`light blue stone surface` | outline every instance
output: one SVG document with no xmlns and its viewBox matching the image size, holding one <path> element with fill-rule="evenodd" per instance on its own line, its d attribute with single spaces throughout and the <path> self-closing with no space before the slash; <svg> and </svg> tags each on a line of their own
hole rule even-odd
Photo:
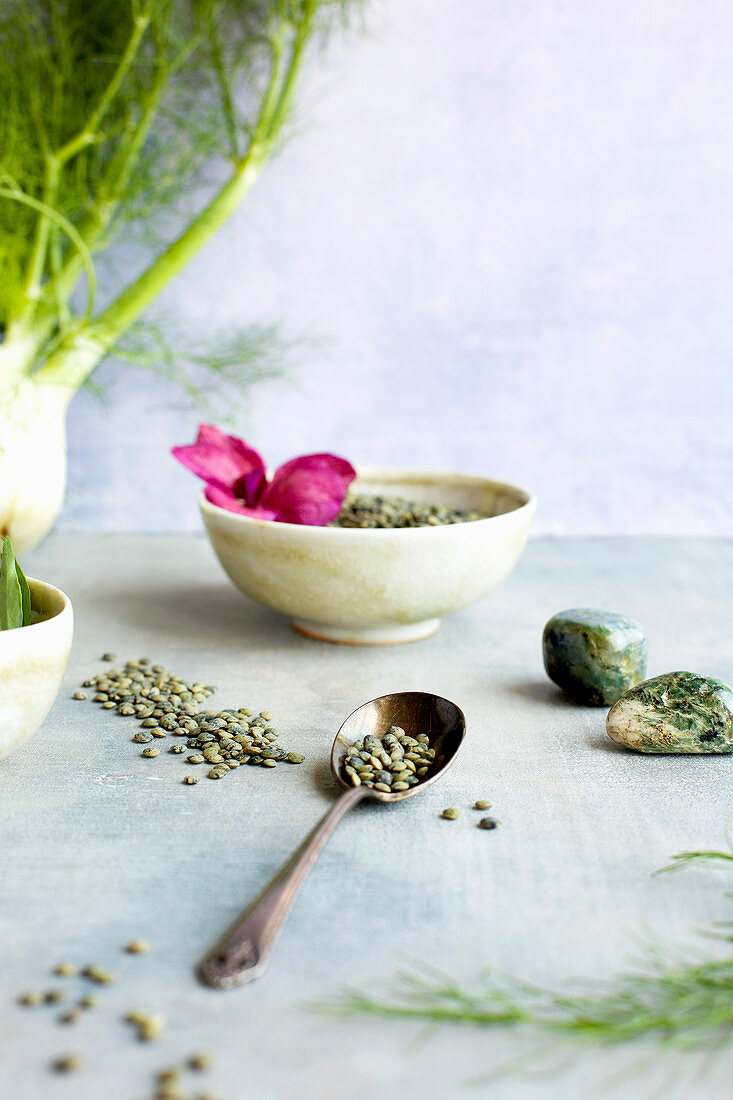
<svg viewBox="0 0 733 1100">
<path fill-rule="evenodd" d="M 303 1003 L 359 978 L 392 974 L 409 953 L 468 981 L 486 964 L 542 985 L 578 975 L 607 978 L 639 951 L 629 936 L 641 928 L 660 928 L 670 943 L 729 913 L 725 877 L 711 869 L 655 878 L 650 874 L 679 849 L 719 847 L 730 819 L 730 757 L 658 757 L 653 760 L 616 748 L 606 735 L 602 711 L 572 706 L 545 678 L 537 650 L 537 635 L 555 608 L 571 606 L 579 590 L 596 605 L 626 607 L 655 637 L 653 674 L 674 667 L 703 668 L 727 683 L 733 678 L 733 546 L 725 542 L 603 539 L 533 541 L 512 577 L 485 602 L 445 620 L 439 634 L 423 643 L 380 649 L 329 646 L 295 636 L 284 621 L 240 597 L 224 578 L 205 540 L 186 537 L 71 537 L 64 534 L 27 557 L 28 573 L 58 582 L 74 600 L 78 631 L 66 686 L 41 732 L 0 767 L 0 1096 L 4 1100 L 145 1100 L 154 1071 L 201 1047 L 214 1053 L 217 1067 L 197 1086 L 227 1100 L 447 1100 L 461 1097 L 463 1081 L 533 1047 L 481 1031 L 449 1029 L 424 1035 L 416 1024 L 327 1020 L 304 1011 Z M 401 806 L 365 805 L 343 820 L 304 888 L 263 980 L 224 994 L 197 986 L 191 968 L 203 950 L 261 889 L 326 808 L 336 791 L 327 764 L 333 732 L 355 705 L 386 691 L 423 687 L 454 699 L 465 711 L 469 731 L 463 753 L 441 783 Z M 305 764 L 272 772 L 246 767 L 224 781 L 185 788 L 176 779 L 188 769 L 178 756 L 141 759 L 127 720 L 69 697 L 105 651 L 158 658 L 172 670 L 219 685 L 216 705 L 249 704 L 271 711 L 286 743 L 307 753 Z M 98 994 L 106 1007 L 71 1030 L 56 1024 L 51 1009 L 20 1010 L 12 998 L 27 987 L 48 988 L 51 965 L 66 959 L 110 966 L 121 981 Z M 640 1058 L 636 1048 L 628 1055 L 597 1055 L 554 1078 L 496 1083 L 468 1094 L 498 1100 L 589 1100 L 609 1077 Z M 132 1008 L 163 1012 L 170 1023 L 159 1045 L 138 1045 L 118 1017 Z M 688 1084 L 686 1098 L 718 1100 L 729 1087 L 733 1067 L 730 1052 L 715 1062 L 710 1077 Z M 82 1051 L 89 1069 L 75 1081 L 48 1077 L 46 1062 L 68 1048 Z M 646 1082 L 599 1094 L 644 1100 L 669 1080 L 661 1067 Z M 472 802 L 486 797 L 502 827 L 490 833 L 473 827 Z M 150 955 L 126 957 L 120 947 L 135 936 L 151 940 Z M 462 809 L 461 819 L 448 824 L 438 816 L 446 805 Z"/>
</svg>

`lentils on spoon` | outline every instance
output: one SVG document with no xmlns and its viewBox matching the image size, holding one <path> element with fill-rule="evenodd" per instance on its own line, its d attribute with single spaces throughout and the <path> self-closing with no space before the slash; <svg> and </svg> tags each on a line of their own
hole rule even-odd
<svg viewBox="0 0 733 1100">
<path fill-rule="evenodd" d="M 435 757 L 435 750 L 431 748 L 428 735 L 423 733 L 411 738 L 400 726 L 391 726 L 389 730 L 381 739 L 373 735 L 368 735 L 352 744 L 344 756 L 342 763 L 344 773 L 351 785 L 357 787 L 363 785 L 386 793 L 404 791 L 417 784 L 427 775 Z"/>
</svg>

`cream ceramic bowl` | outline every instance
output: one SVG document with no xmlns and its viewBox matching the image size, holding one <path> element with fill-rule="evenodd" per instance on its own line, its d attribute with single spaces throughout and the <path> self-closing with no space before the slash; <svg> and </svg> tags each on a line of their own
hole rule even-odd
<svg viewBox="0 0 733 1100">
<path fill-rule="evenodd" d="M 70 654 L 73 631 L 73 612 L 71 602 L 65 594 L 51 585 L 29 578 L 33 608 L 39 620 L 26 627 L 0 631 L 0 760 L 25 743 L 38 729 L 48 713 L 58 693 Z"/>
<path fill-rule="evenodd" d="M 531 494 L 511 485 L 475 476 L 394 469 L 362 470 L 353 486 L 360 491 L 400 496 L 417 501 L 482 511 L 488 518 L 460 524 L 400 529 L 357 529 L 307 526 L 254 519 L 229 512 L 209 503 L 202 494 L 200 505 L 208 536 L 223 568 L 235 585 L 251 598 L 290 617 L 297 631 L 321 640 L 357 644 L 381 644 L 407 642 L 427 637 L 438 629 L 441 615 L 472 603 L 489 593 L 511 572 L 525 544 L 536 503 Z"/>
</svg>

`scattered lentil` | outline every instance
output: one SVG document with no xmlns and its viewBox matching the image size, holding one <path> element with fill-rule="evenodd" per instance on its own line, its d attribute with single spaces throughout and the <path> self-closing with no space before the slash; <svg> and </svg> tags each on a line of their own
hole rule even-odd
<svg viewBox="0 0 733 1100">
<path fill-rule="evenodd" d="M 486 817 L 481 819 L 478 823 L 478 827 L 482 829 L 488 830 L 492 830 L 498 828 L 499 822 L 495 818 L 491 817 Z"/>
<path fill-rule="evenodd" d="M 79 1055 L 75 1054 L 70 1054 L 59 1057 L 52 1062 L 52 1068 L 55 1072 L 65 1074 L 79 1071 L 83 1066 L 83 1061 Z"/>
<path fill-rule="evenodd" d="M 18 999 L 18 1003 L 26 1007 L 35 1007 L 41 1004 L 43 999 L 40 993 L 33 991 L 29 991 L 22 994 Z"/>
<path fill-rule="evenodd" d="M 141 756 L 148 758 L 153 758 L 158 756 L 160 751 L 158 748 L 152 747 L 148 747 L 142 751 Z"/>
<path fill-rule="evenodd" d="M 157 1083 L 164 1086 L 177 1082 L 181 1075 L 181 1067 L 176 1066 L 163 1069 L 157 1073 L 156 1077 Z"/>
<path fill-rule="evenodd" d="M 107 662 L 113 662 L 116 658 L 116 654 L 109 652 L 102 654 L 101 660 Z"/>
<path fill-rule="evenodd" d="M 44 1004 L 55 1004 L 64 1000 L 66 995 L 64 991 L 59 989 L 51 989 L 46 992 L 43 997 Z"/>
<path fill-rule="evenodd" d="M 77 973 L 77 968 L 73 963 L 63 962 L 54 967 L 53 971 L 54 975 L 61 977 L 74 977 Z"/>
<path fill-rule="evenodd" d="M 116 976 L 104 969 L 95 965 L 91 965 L 82 970 L 82 976 L 98 985 L 106 985 L 113 984 L 116 980 Z"/>
<path fill-rule="evenodd" d="M 82 1015 L 82 1010 L 78 1007 L 77 1007 L 62 1014 L 59 1018 L 59 1022 L 66 1025 L 78 1022 Z"/>
<path fill-rule="evenodd" d="M 124 949 L 126 953 L 134 955 L 144 954 L 150 951 L 150 946 L 149 942 L 143 939 L 136 939 L 127 944 Z"/>
<path fill-rule="evenodd" d="M 457 819 L 460 815 L 460 811 L 455 808 L 447 808 L 442 811 L 441 816 L 442 818 L 452 820 Z"/>
<path fill-rule="evenodd" d="M 211 1056 L 205 1052 L 199 1052 L 189 1057 L 188 1061 L 188 1065 L 190 1069 L 196 1072 L 202 1072 L 210 1068 L 212 1061 Z"/>
<path fill-rule="evenodd" d="M 97 1008 L 99 1005 L 99 999 L 92 995 L 87 995 L 80 1000 L 79 1007 L 85 1010 L 91 1010 Z"/>
<path fill-rule="evenodd" d="M 492 803 L 484 800 L 477 800 L 474 804 L 474 809 L 479 810 L 486 810 L 492 807 Z"/>
<path fill-rule="evenodd" d="M 77 700 L 86 700 L 88 697 L 86 693 L 82 691 L 77 691 L 72 695 L 72 699 Z"/>
<path fill-rule="evenodd" d="M 152 1042 L 158 1040 L 165 1026 L 165 1017 L 160 1014 L 149 1015 L 137 1012 L 128 1014 L 126 1021 L 136 1026 L 138 1039 L 142 1042 Z"/>
</svg>

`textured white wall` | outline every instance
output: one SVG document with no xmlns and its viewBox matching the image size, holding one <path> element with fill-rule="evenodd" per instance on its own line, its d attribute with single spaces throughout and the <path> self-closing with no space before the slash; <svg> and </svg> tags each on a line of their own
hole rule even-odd
<svg viewBox="0 0 733 1100">
<path fill-rule="evenodd" d="M 328 335 L 327 348 L 305 350 L 289 381 L 255 389 L 240 428 L 274 462 L 310 450 L 332 449 L 362 463 L 399 463 L 485 472 L 535 488 L 541 498 L 538 532 L 733 533 L 731 440 L 733 324 L 733 10 L 727 0 L 383 0 L 368 15 L 369 34 L 337 43 L 308 76 L 298 135 L 267 172 L 239 214 L 166 295 L 166 311 L 206 328 L 250 321 L 282 321 L 288 330 Z M 63 526 L 112 529 L 198 528 L 194 481 L 168 457 L 169 446 L 192 438 L 197 417 L 170 409 L 171 397 L 145 376 L 131 374 L 113 389 L 108 409 L 81 395 L 70 416 L 70 492 Z"/>
</svg>

